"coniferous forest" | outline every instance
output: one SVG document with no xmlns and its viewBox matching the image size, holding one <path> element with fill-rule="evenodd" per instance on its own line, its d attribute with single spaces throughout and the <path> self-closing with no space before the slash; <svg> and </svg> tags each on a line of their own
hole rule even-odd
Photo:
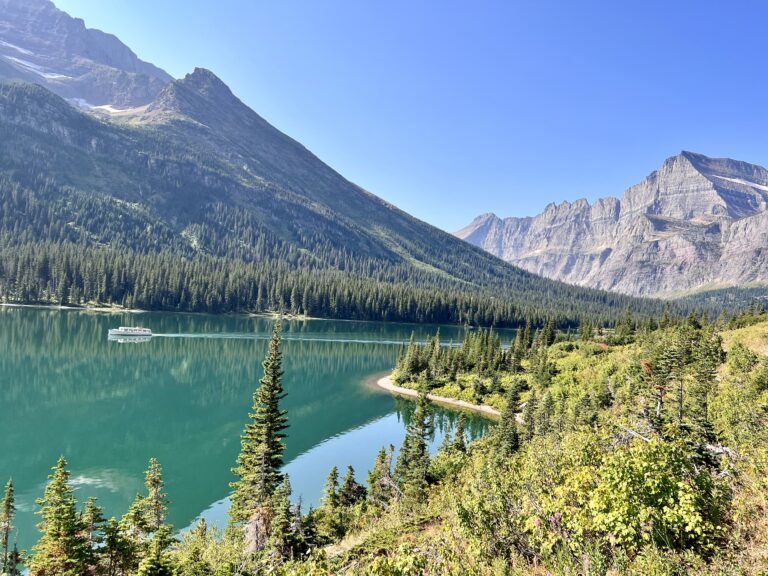
<svg viewBox="0 0 768 576">
<path fill-rule="evenodd" d="M 252 143 L 253 133 L 231 134 L 231 128 L 199 114 L 234 115 L 241 123 L 251 122 L 255 114 L 233 98 L 224 85 L 212 85 L 209 90 L 227 92 L 224 103 L 212 102 L 190 89 L 184 94 L 203 108 L 187 112 L 193 116 L 168 127 L 133 127 L 98 121 L 38 85 L 0 84 L 0 128 L 11 137 L 0 140 L 0 300 L 13 303 L 71 305 L 116 305 L 131 308 L 195 312 L 281 312 L 339 319 L 464 323 L 475 325 L 516 326 L 531 318 L 539 325 L 553 317 L 559 326 L 574 325 L 584 316 L 608 324 L 627 307 L 646 317 L 685 312 L 684 306 L 576 287 L 532 275 L 411 217 L 358 188 L 271 127 Z M 284 156 L 259 157 L 263 138 Z M 246 139 L 234 152 L 219 142 L 224 129 L 227 139 Z M 235 159 L 261 166 L 258 176 L 244 169 Z M 195 128 L 203 121 L 212 132 L 201 135 Z M 291 161 L 302 168 L 291 171 Z"/>
<path fill-rule="evenodd" d="M 168 500 L 160 462 L 149 461 L 144 490 L 120 519 L 105 519 L 96 500 L 75 494 L 64 458 L 57 462 L 38 503 L 40 538 L 31 551 L 21 551 L 13 544 L 14 486 L 8 482 L 0 511 L 1 566 L 5 574 L 58 575 L 139 575 L 372 574 L 376 575 L 485 574 L 764 574 L 768 547 L 768 362 L 768 316 L 759 308 L 713 322 L 691 314 L 687 319 L 662 318 L 657 322 L 637 321 L 628 313 L 611 332 L 586 324 L 576 334 L 557 331 L 552 324 L 518 331 L 513 342 L 503 342 L 492 330 L 471 331 L 462 343 L 440 345 L 439 337 L 404 347 L 392 378 L 420 390 L 400 451 L 384 445 L 364 480 L 351 468 L 329 471 L 320 508 L 303 512 L 291 499 L 290 478 L 281 472 L 285 443 L 290 441 L 290 414 L 280 407 L 284 395 L 279 322 L 272 337 L 234 466 L 229 526 L 215 529 L 202 522 L 180 536 L 166 522 Z M 502 413 L 490 435 L 470 443 L 465 434 L 463 416 L 434 456 L 426 449 L 435 424 L 426 392 L 470 394 L 476 403 L 495 403 Z"/>
</svg>

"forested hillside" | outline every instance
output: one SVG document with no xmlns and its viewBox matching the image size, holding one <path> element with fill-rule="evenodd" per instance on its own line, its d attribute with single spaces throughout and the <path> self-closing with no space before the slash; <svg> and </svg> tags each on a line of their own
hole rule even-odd
<svg viewBox="0 0 768 576">
<path fill-rule="evenodd" d="M 72 304 L 97 303 L 166 310 L 222 312 L 279 310 L 324 317 L 514 325 L 526 317 L 541 321 L 552 316 L 561 326 L 587 315 L 607 322 L 627 306 L 641 315 L 661 314 L 663 304 L 569 286 L 524 272 L 411 217 L 352 184 L 246 107 L 212 73 L 199 69 L 185 79 L 171 83 L 152 104 L 120 118 L 103 121 L 75 109 L 42 87 L 26 84 L 0 84 L 0 127 L 5 135 L 0 144 L 0 297 L 10 302 Z"/>
</svg>

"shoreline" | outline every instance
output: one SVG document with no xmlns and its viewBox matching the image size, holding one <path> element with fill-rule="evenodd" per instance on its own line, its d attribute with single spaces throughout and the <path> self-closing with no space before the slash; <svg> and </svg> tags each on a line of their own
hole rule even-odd
<svg viewBox="0 0 768 576">
<path fill-rule="evenodd" d="M 498 410 L 490 406 L 473 404 L 462 400 L 431 394 L 427 394 L 427 398 L 431 401 L 442 405 L 476 412 L 484 416 L 494 419 L 500 418 L 501 414 Z M 413 398 L 417 398 L 420 393 L 416 390 L 395 385 L 392 381 L 389 374 L 384 375 L 376 374 L 365 381 L 372 384 L 378 388 L 394 395 L 398 395 Z"/>
<path fill-rule="evenodd" d="M 132 313 L 136 314 L 149 312 L 147 310 L 141 309 L 132 309 L 116 307 L 98 306 L 78 306 L 66 305 L 44 304 L 25 304 L 2 302 L 0 307 L 13 308 L 23 308 L 42 309 L 64 311 L 84 311 L 95 312 L 118 313 Z"/>
</svg>

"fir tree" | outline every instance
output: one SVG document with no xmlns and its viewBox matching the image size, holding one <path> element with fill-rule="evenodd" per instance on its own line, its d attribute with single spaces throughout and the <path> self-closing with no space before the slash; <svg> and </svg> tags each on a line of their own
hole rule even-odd
<svg viewBox="0 0 768 576">
<path fill-rule="evenodd" d="M 241 451 L 237 459 L 237 467 L 232 470 L 238 476 L 238 480 L 232 483 L 233 491 L 230 513 L 230 522 L 242 522 L 248 520 L 257 508 L 267 504 L 282 478 L 280 471 L 283 461 L 285 431 L 288 426 L 287 413 L 279 407 L 285 396 L 282 381 L 282 355 L 280 349 L 280 323 L 276 322 L 274 328 L 267 355 L 263 363 L 264 374 L 254 395 L 253 411 L 241 437 Z"/>
<path fill-rule="evenodd" d="M 366 495 L 366 491 L 365 487 L 358 483 L 355 478 L 354 468 L 350 465 L 348 465 L 346 473 L 343 479 L 338 493 L 339 499 L 339 504 L 344 507 L 350 507 L 365 499 Z"/>
<path fill-rule="evenodd" d="M 96 497 L 89 497 L 86 501 L 83 511 L 80 517 L 80 522 L 83 532 L 83 536 L 87 544 L 89 553 L 88 562 L 89 566 L 98 564 L 96 556 L 96 550 L 101 544 L 103 540 L 102 535 L 102 530 L 104 522 L 103 511 L 96 503 Z"/>
<path fill-rule="evenodd" d="M 164 491 L 164 482 L 162 476 L 162 469 L 155 458 L 151 458 L 149 462 L 148 468 L 145 473 L 145 485 L 147 494 L 143 501 L 146 528 L 148 532 L 153 533 L 157 531 L 164 523 L 167 512 L 167 508 L 168 504 L 167 495 Z"/>
<path fill-rule="evenodd" d="M 401 492 L 407 497 L 419 501 L 423 499 L 427 488 L 430 458 L 428 450 L 428 443 L 433 431 L 433 424 L 430 409 L 430 404 L 425 391 L 421 389 L 415 408 L 406 431 L 406 436 L 396 463 L 394 475 L 395 480 Z"/>
<path fill-rule="evenodd" d="M 138 569 L 137 576 L 176 576 L 176 570 L 172 559 L 166 550 L 171 540 L 170 529 L 166 526 L 161 526 L 156 532 L 149 545 L 148 551 L 145 557 L 141 562 Z"/>
<path fill-rule="evenodd" d="M 325 509 L 333 511 L 339 506 L 339 497 L 338 493 L 339 483 L 338 467 L 333 466 L 330 471 L 326 479 L 323 490 L 323 494 L 321 500 L 321 504 Z"/>
<path fill-rule="evenodd" d="M 523 419 L 525 430 L 525 439 L 528 441 L 532 440 L 536 432 L 536 424 L 537 400 L 535 391 L 532 391 L 526 403 L 523 412 Z"/>
<path fill-rule="evenodd" d="M 201 519 L 189 533 L 184 538 L 184 554 L 179 557 L 178 562 L 178 576 L 214 576 L 214 569 L 204 557 L 206 544 L 208 540 L 207 525 L 204 519 Z"/>
<path fill-rule="evenodd" d="M 9 546 L 10 537 L 13 527 L 13 522 L 16 510 L 15 503 L 13 480 L 9 479 L 6 485 L 4 495 L 0 509 L 0 555 L 0 569 L 0 573 L 8 573 L 10 564 L 9 557 L 10 553 Z"/>
<path fill-rule="evenodd" d="M 507 395 L 505 408 L 501 415 L 501 420 L 499 424 L 497 433 L 501 447 L 502 454 L 509 456 L 518 451 L 520 442 L 517 423 L 517 414 L 519 410 L 519 404 L 520 398 L 519 385 L 514 381 Z"/>
<path fill-rule="evenodd" d="M 138 566 L 138 561 L 135 554 L 136 549 L 133 543 L 128 539 L 124 533 L 120 523 L 114 517 L 105 523 L 103 531 L 104 534 L 102 556 L 103 557 L 107 576 L 115 576 L 127 573 L 130 569 Z"/>
<path fill-rule="evenodd" d="M 451 449 L 462 453 L 466 452 L 467 447 L 465 433 L 466 421 L 466 417 L 463 413 L 458 416 L 454 439 L 451 445 Z"/>
<path fill-rule="evenodd" d="M 22 557 L 19 551 L 16 543 L 14 543 L 13 549 L 9 553 L 7 559 L 7 565 L 5 569 L 4 575 L 11 576 L 22 576 Z"/>
<path fill-rule="evenodd" d="M 42 498 L 37 500 L 40 509 L 37 513 L 43 517 L 38 527 L 43 534 L 33 548 L 34 553 L 30 565 L 30 576 L 81 576 L 89 571 L 88 562 L 90 552 L 87 541 L 83 534 L 84 530 L 76 509 L 76 503 L 73 490 L 69 483 L 70 475 L 66 468 L 66 459 L 60 457 L 50 476 Z"/>
<path fill-rule="evenodd" d="M 291 487 L 287 473 L 272 496 L 272 505 L 273 515 L 270 524 L 270 531 L 268 544 L 273 550 L 275 555 L 282 559 L 287 558 L 292 559 L 296 550 L 295 532 L 296 526 L 296 521 L 301 522 L 296 517 L 290 503 Z"/>
<path fill-rule="evenodd" d="M 391 465 L 392 461 L 392 456 L 394 448 L 391 445 L 387 451 L 383 446 L 377 456 L 373 468 L 369 471 L 367 479 L 368 488 L 367 497 L 367 501 L 374 507 L 378 509 L 384 509 L 394 496 L 394 489 L 395 485 L 392 475 Z"/>
</svg>

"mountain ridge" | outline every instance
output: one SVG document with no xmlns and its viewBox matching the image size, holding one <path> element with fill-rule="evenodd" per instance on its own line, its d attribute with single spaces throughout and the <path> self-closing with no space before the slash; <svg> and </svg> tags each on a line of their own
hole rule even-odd
<svg viewBox="0 0 768 576">
<path fill-rule="evenodd" d="M 105 105 L 128 107 L 143 105 L 151 101 L 172 77 L 162 69 L 137 57 L 135 53 L 115 36 L 95 29 L 87 28 L 82 19 L 74 18 L 59 9 L 50 0 L 0 0 L 0 78 L 7 80 L 22 80 L 42 85 L 73 103 L 86 108 Z"/>
<path fill-rule="evenodd" d="M 530 271 L 575 284 L 639 295 L 665 296 L 706 287 L 768 281 L 768 261 L 762 249 L 768 215 L 768 170 L 759 166 L 726 158 L 711 158 L 697 153 L 684 151 L 666 159 L 660 168 L 652 172 L 641 182 L 628 188 L 620 197 L 603 197 L 590 204 L 586 199 L 548 205 L 538 216 L 500 219 L 494 214 L 483 214 L 454 234 Z"/>
</svg>

